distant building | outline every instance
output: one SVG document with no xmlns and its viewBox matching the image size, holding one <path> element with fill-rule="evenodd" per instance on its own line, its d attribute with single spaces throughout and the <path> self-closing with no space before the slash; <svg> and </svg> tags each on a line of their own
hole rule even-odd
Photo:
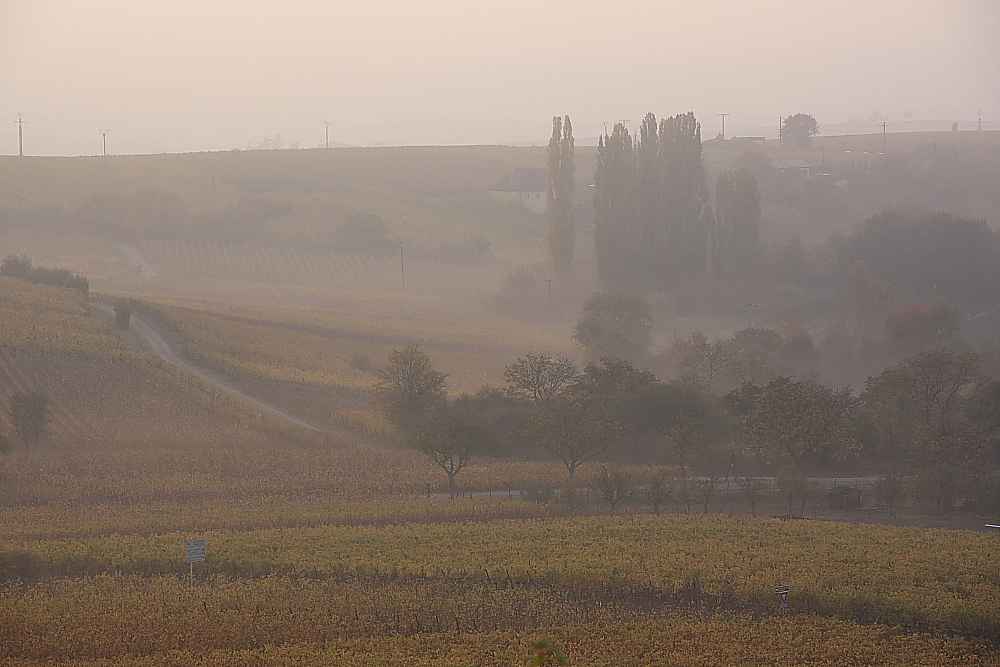
<svg viewBox="0 0 1000 667">
<path fill-rule="evenodd" d="M 807 178 L 811 178 L 811 173 L 812 165 L 804 159 L 797 158 L 791 159 L 776 159 L 771 162 L 772 166 L 784 174 L 798 174 L 803 175 Z"/>
<path fill-rule="evenodd" d="M 939 146 L 935 143 L 930 146 L 913 147 L 911 158 L 920 161 L 926 167 L 930 166 L 937 157 L 953 156 L 957 155 L 957 149 L 953 146 Z"/>
<path fill-rule="evenodd" d="M 730 150 L 739 150 L 743 151 L 752 150 L 761 150 L 765 148 L 766 144 L 766 137 L 733 137 L 729 139 L 724 139 L 720 133 L 717 137 L 703 142 L 702 144 L 703 148 Z"/>
<path fill-rule="evenodd" d="M 545 215 L 547 202 L 546 196 L 548 173 L 548 168 L 530 168 L 525 167 L 517 169 L 491 188 L 491 195 L 498 198 L 521 206 L 541 215 Z"/>
</svg>

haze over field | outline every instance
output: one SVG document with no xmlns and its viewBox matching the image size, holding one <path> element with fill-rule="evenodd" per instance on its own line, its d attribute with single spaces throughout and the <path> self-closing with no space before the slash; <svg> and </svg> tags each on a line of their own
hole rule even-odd
<svg viewBox="0 0 1000 667">
<path fill-rule="evenodd" d="M 974 128 L 981 110 L 985 130 L 1000 123 L 1000 4 L 991 0 L 847 2 L 548 2 L 469 3 L 446 0 L 430 3 L 392 1 L 323 3 L 88 1 L 71 2 L 2 0 L 0 10 L 0 153 L 17 154 L 16 115 L 24 114 L 24 151 L 31 155 L 99 154 L 102 148 L 101 130 L 107 130 L 109 154 L 214 150 L 254 147 L 279 135 L 286 146 L 322 146 L 327 121 L 331 143 L 369 144 L 545 143 L 553 113 L 571 114 L 579 143 L 591 143 L 607 123 L 630 118 L 633 129 L 648 109 L 664 115 L 694 110 L 708 138 L 718 132 L 718 113 L 728 113 L 727 134 L 776 134 L 779 116 L 800 112 L 813 114 L 826 134 L 855 118 L 854 132 L 873 129 L 871 118 L 887 116 L 892 130 Z"/>
</svg>

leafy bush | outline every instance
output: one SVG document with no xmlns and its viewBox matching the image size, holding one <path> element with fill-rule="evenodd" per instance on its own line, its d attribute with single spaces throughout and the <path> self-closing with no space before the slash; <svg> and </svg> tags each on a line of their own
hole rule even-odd
<svg viewBox="0 0 1000 667">
<path fill-rule="evenodd" d="M 20 254 L 18 255 L 8 255 L 0 267 L 0 275 L 18 278 L 36 284 L 50 285 L 79 290 L 85 296 L 89 296 L 89 281 L 86 277 L 78 275 L 67 269 L 55 269 L 44 267 L 32 267 L 32 261 L 27 256 Z"/>
</svg>

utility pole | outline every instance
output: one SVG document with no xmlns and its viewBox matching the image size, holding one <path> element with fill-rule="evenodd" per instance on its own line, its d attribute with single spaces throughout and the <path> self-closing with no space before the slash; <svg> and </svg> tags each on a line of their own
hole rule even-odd
<svg viewBox="0 0 1000 667">
<path fill-rule="evenodd" d="M 982 131 L 982 124 L 981 119 L 982 115 L 981 113 L 981 109 L 979 109 L 978 116 L 978 127 L 977 131 Z"/>
<path fill-rule="evenodd" d="M 551 287 L 552 285 L 553 279 L 546 279 L 548 291 L 547 298 L 547 309 L 549 314 L 551 314 L 552 308 L 552 291 Z"/>
<path fill-rule="evenodd" d="M 780 115 L 779 118 L 779 150 L 782 146 L 783 132 L 783 119 Z"/>
<path fill-rule="evenodd" d="M 721 116 L 722 120 L 722 131 L 721 135 L 723 140 L 725 140 L 725 120 L 726 116 L 731 115 L 727 113 L 718 113 L 717 115 Z"/>
<path fill-rule="evenodd" d="M 325 148 L 329 150 L 329 121 L 325 121 Z"/>
<path fill-rule="evenodd" d="M 102 134 L 103 152 L 103 160 L 105 167 L 107 163 L 106 138 L 109 131 L 107 130 L 98 130 Z"/>
<path fill-rule="evenodd" d="M 22 131 L 23 119 L 21 114 L 19 112 L 17 121 L 18 127 L 18 153 L 19 157 L 23 157 L 23 135 Z"/>
<path fill-rule="evenodd" d="M 752 303 L 743 304 L 748 308 L 749 313 L 748 316 L 748 328 L 753 329 L 752 320 L 752 308 L 760 304 Z"/>
<path fill-rule="evenodd" d="M 882 123 L 883 129 L 883 153 L 886 152 L 886 134 L 887 120 L 884 116 L 883 119 Z"/>
</svg>

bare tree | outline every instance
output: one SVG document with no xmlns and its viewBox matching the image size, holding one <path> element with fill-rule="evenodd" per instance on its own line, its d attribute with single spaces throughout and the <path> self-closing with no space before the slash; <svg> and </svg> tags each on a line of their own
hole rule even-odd
<svg viewBox="0 0 1000 667">
<path fill-rule="evenodd" d="M 563 357 L 552 357 L 547 354 L 534 355 L 529 354 L 519 358 L 504 370 L 505 389 L 512 395 L 530 400 L 537 404 L 549 403 L 557 398 L 579 378 L 579 371 L 570 359 Z"/>
</svg>

